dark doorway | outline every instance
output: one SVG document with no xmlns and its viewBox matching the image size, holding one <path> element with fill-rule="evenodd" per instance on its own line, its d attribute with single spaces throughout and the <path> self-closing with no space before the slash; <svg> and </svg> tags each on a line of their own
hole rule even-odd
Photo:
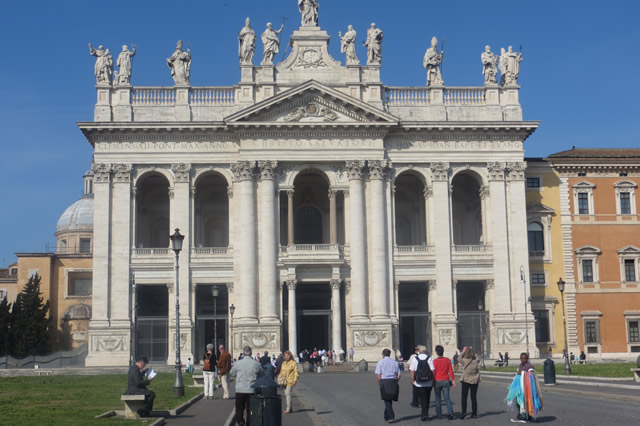
<svg viewBox="0 0 640 426">
<path fill-rule="evenodd" d="M 150 361 L 157 362 L 166 362 L 168 355 L 168 290 L 166 285 L 136 285 L 137 319 L 135 326 L 136 330 L 136 358 L 139 356 L 146 356 Z"/>
<path fill-rule="evenodd" d="M 294 231 L 295 239 L 297 244 L 318 244 L 323 242 L 322 214 L 315 208 L 310 206 L 303 206 L 295 214 L 295 220 Z"/>
<path fill-rule="evenodd" d="M 298 352 L 306 349 L 313 350 L 313 348 L 324 349 L 330 350 L 331 316 L 331 293 L 329 283 L 299 283 L 296 289 L 297 327 L 297 336 Z M 288 346 L 288 324 L 285 320 L 283 344 L 286 349 Z M 288 292 L 284 291 L 283 306 L 288 306 Z M 288 319 L 288 310 L 285 309 L 283 318 Z"/>
<path fill-rule="evenodd" d="M 217 296 L 213 296 L 213 285 L 198 285 L 196 289 L 196 344 L 195 351 L 196 357 L 201 357 L 206 350 L 206 345 L 210 343 L 214 344 L 217 352 L 218 345 L 222 344 L 228 347 L 227 332 L 228 310 L 228 293 L 227 286 L 223 284 L 216 284 Z M 200 363 L 202 359 L 198 358 L 195 362 Z"/>
<path fill-rule="evenodd" d="M 420 345 L 424 345 L 430 350 L 432 341 L 431 334 L 430 315 L 428 307 L 428 290 L 427 283 L 423 282 L 401 282 L 398 290 L 400 322 L 399 326 L 400 338 L 400 349 L 403 357 L 407 359 L 414 351 L 415 346 Z"/>
<path fill-rule="evenodd" d="M 476 353 L 486 355 L 489 351 L 490 344 L 489 339 L 489 314 L 485 310 L 485 297 L 484 282 L 458 282 L 456 291 L 457 295 L 458 343 L 458 347 L 471 346 L 475 349 Z"/>
</svg>

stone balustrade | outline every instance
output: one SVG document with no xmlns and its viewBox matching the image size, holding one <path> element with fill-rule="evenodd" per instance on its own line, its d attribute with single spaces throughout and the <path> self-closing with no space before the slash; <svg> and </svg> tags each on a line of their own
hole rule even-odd
<svg viewBox="0 0 640 426">
<path fill-rule="evenodd" d="M 191 254 L 198 256 L 224 256 L 233 254 L 233 247 L 195 247 L 191 249 Z"/>
<path fill-rule="evenodd" d="M 480 252 L 487 252 L 491 251 L 491 245 L 487 245 L 482 244 L 478 245 L 454 245 L 452 246 L 452 250 L 457 253 Z"/>
<path fill-rule="evenodd" d="M 144 106 L 159 105 L 163 106 L 170 105 L 175 105 L 176 97 L 175 87 L 136 87 L 131 90 L 131 105 Z"/>
<path fill-rule="evenodd" d="M 136 256 L 165 256 L 169 254 L 170 250 L 169 248 L 134 248 L 132 253 Z"/>
</svg>

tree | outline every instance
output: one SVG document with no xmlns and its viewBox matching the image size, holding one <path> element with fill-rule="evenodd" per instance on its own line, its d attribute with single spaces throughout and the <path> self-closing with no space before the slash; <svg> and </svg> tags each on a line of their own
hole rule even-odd
<svg viewBox="0 0 640 426">
<path fill-rule="evenodd" d="M 0 301 L 0 356 L 5 356 L 9 354 L 9 336 L 12 319 L 11 310 L 11 304 L 8 302 L 6 297 Z"/>
<path fill-rule="evenodd" d="M 18 358 L 22 358 L 32 355 L 42 355 L 46 354 L 50 351 L 49 336 L 49 327 L 50 321 L 47 316 L 50 306 L 50 301 L 44 303 L 40 291 L 40 278 L 37 274 L 30 278 L 22 291 L 17 297 L 12 310 L 13 323 L 10 330 L 12 350 L 13 355 Z"/>
</svg>

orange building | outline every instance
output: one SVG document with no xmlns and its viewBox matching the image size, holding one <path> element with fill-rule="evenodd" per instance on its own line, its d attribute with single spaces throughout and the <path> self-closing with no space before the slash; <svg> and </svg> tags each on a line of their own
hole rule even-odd
<svg viewBox="0 0 640 426">
<path fill-rule="evenodd" d="M 633 358 L 640 349 L 640 221 L 638 201 L 636 195 L 640 178 L 640 149 L 574 149 L 550 155 L 548 159 L 560 177 L 560 183 L 563 251 L 566 287 L 565 294 L 568 312 L 569 350 L 576 354 L 584 350 L 588 358 Z"/>
</svg>

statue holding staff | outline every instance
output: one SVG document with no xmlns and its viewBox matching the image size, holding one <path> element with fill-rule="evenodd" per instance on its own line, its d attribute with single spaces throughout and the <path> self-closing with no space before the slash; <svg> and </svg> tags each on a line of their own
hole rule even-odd
<svg viewBox="0 0 640 426">
<path fill-rule="evenodd" d="M 318 26 L 318 12 L 319 4 L 318 0 L 298 0 L 298 5 L 301 15 L 301 24 L 309 26 Z"/>
<path fill-rule="evenodd" d="M 111 85 L 113 70 L 113 58 L 108 48 L 105 50 L 103 46 L 99 45 L 97 51 L 89 42 L 90 54 L 97 58 L 94 67 L 94 71 L 96 78 L 96 83 L 100 85 Z"/>
<path fill-rule="evenodd" d="M 520 71 L 520 63 L 522 60 L 522 56 L 521 52 L 514 52 L 512 46 L 509 46 L 507 52 L 503 47 L 501 50 L 500 62 L 501 80 L 501 84 L 504 86 L 513 85 L 517 85 Z"/>
<path fill-rule="evenodd" d="M 439 54 L 437 47 L 438 39 L 434 36 L 431 41 L 431 45 L 426 52 L 423 61 L 423 65 L 426 69 L 427 73 L 427 86 L 431 86 L 433 85 L 440 86 L 444 85 L 441 73 L 441 66 L 444 55 L 443 49 Z"/>
<path fill-rule="evenodd" d="M 375 64 L 380 64 L 382 60 L 381 50 L 382 50 L 381 46 L 383 37 L 383 31 L 377 28 L 375 23 L 371 23 L 371 25 L 367 32 L 367 40 L 363 43 L 367 48 L 368 60 L 366 65 Z"/>
<path fill-rule="evenodd" d="M 123 45 L 122 50 L 117 59 L 117 64 L 120 70 L 116 73 L 117 77 L 115 82 L 120 85 L 125 85 L 130 84 L 130 82 L 132 71 L 132 59 L 136 52 L 136 46 L 132 44 L 132 49 L 130 52 L 127 45 Z"/>
<path fill-rule="evenodd" d="M 491 50 L 489 45 L 485 46 L 485 51 L 481 55 L 481 61 L 483 65 L 482 73 L 484 76 L 484 82 L 485 86 L 493 85 L 497 85 L 497 66 L 498 58 Z"/>
<path fill-rule="evenodd" d="M 357 34 L 352 25 L 348 25 L 348 29 L 344 36 L 339 31 L 339 37 L 341 41 L 341 52 L 346 54 L 346 65 L 359 65 L 359 60 L 356 53 L 355 43 Z"/>
<path fill-rule="evenodd" d="M 171 70 L 171 74 L 176 85 L 189 85 L 191 59 L 190 48 L 188 48 L 186 52 L 183 49 L 183 41 L 179 40 L 177 43 L 176 49 L 169 59 L 167 57 L 167 65 Z"/>
<path fill-rule="evenodd" d="M 262 34 L 261 39 L 264 45 L 263 64 L 273 64 L 273 60 L 275 56 L 279 51 L 280 43 L 278 36 L 282 31 L 284 27 L 284 24 L 282 24 L 279 30 L 274 30 L 271 23 L 269 22 L 266 29 Z"/>
</svg>

